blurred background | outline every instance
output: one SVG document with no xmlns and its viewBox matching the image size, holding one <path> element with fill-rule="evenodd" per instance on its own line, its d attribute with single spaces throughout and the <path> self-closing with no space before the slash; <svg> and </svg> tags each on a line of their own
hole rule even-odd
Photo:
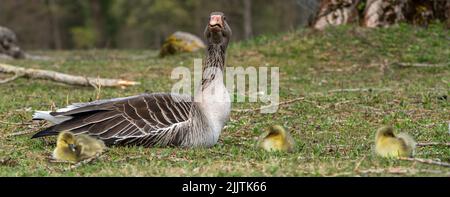
<svg viewBox="0 0 450 197">
<path fill-rule="evenodd" d="M 233 30 L 233 40 L 240 40 L 261 34 L 283 32 L 304 26 L 311 22 L 319 5 L 319 1 L 313 0 L 218 0 L 213 1 L 207 0 L 88 0 L 81 1 L 65 0 L 0 0 L 0 26 L 5 26 L 16 32 L 20 44 L 25 50 L 42 49 L 77 49 L 100 48 L 121 48 L 129 49 L 156 48 L 160 47 L 165 38 L 175 31 L 183 31 L 190 32 L 201 37 L 210 12 L 215 10 L 224 12 Z"/>
</svg>

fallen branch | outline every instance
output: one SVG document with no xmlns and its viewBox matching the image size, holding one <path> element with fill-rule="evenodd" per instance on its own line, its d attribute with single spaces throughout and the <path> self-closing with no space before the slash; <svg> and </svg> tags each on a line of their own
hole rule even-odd
<svg viewBox="0 0 450 197">
<path fill-rule="evenodd" d="M 282 106 L 290 104 L 299 101 L 304 101 L 316 104 L 315 102 L 311 101 L 305 100 L 305 97 L 298 97 L 287 101 L 281 102 L 277 104 L 266 106 L 253 108 L 247 109 L 232 109 L 232 112 L 236 112 L 241 113 L 258 111 L 276 106 Z M 327 91 L 327 93 L 348 92 L 363 92 L 384 91 L 393 91 L 392 89 L 388 88 L 355 88 L 351 89 L 336 89 Z M 308 95 L 323 95 L 323 93 L 321 92 L 314 92 Z M 342 104 L 347 103 L 352 101 L 343 101 L 335 104 Z M 318 107 L 323 109 L 323 107 L 317 106 Z"/>
<path fill-rule="evenodd" d="M 32 125 L 32 123 L 27 123 L 21 122 L 23 123 L 17 123 L 4 121 L 0 121 L 1 124 L 14 125 Z"/>
<path fill-rule="evenodd" d="M 345 92 L 365 92 L 382 91 L 392 91 L 392 89 L 388 88 L 380 88 L 382 89 L 376 88 L 352 88 L 350 89 L 336 89 L 328 91 L 328 93 Z"/>
<path fill-rule="evenodd" d="M 305 100 L 305 97 L 299 97 L 287 101 L 281 102 L 277 104 L 266 106 L 259 107 L 246 109 L 232 109 L 232 112 L 244 113 L 249 112 L 253 112 L 262 110 L 268 108 L 276 106 L 285 106 L 293 103 L 298 101 L 302 101 L 314 104 L 315 104 L 317 108 L 324 109 L 324 107 L 317 105 L 317 103 L 313 101 Z M 352 101 L 344 101 L 340 102 L 334 104 L 337 105 L 335 106 L 347 103 Z M 317 94 L 319 94 L 318 92 Z"/>
<path fill-rule="evenodd" d="M 322 174 L 322 176 L 327 177 L 337 177 L 346 176 L 350 176 L 354 174 L 353 172 L 338 172 L 340 173 L 335 173 L 330 175 L 326 175 Z"/>
<path fill-rule="evenodd" d="M 379 174 L 383 173 L 392 174 L 411 174 L 424 173 L 435 174 L 446 175 L 450 174 L 439 170 L 420 169 L 416 169 L 398 168 L 390 168 L 386 169 L 373 169 L 359 170 L 355 171 L 356 173 L 363 174 Z"/>
<path fill-rule="evenodd" d="M 357 163 L 355 166 L 354 171 L 358 171 L 359 169 L 359 167 L 363 161 L 366 157 L 366 155 L 364 155 Z"/>
<path fill-rule="evenodd" d="M 401 67 L 405 67 L 403 68 L 408 67 L 444 67 L 449 65 L 450 63 L 435 64 L 419 63 L 409 63 L 399 62 L 395 62 L 397 63 L 393 63 L 391 64 Z"/>
<path fill-rule="evenodd" d="M 57 160 L 53 158 L 49 158 L 48 162 L 49 160 L 49 163 L 67 164 L 73 164 L 74 162 L 67 161 L 61 160 Z"/>
<path fill-rule="evenodd" d="M 10 134 L 8 134 L 7 137 L 11 137 L 23 135 L 30 134 L 36 132 L 35 130 L 29 130 L 25 131 L 17 132 Z"/>
<path fill-rule="evenodd" d="M 113 161 L 119 163 L 124 162 L 128 162 L 130 160 L 134 159 L 138 159 L 145 158 L 141 155 L 137 155 L 139 156 L 126 156 L 125 158 Z"/>
<path fill-rule="evenodd" d="M 35 132 L 39 129 L 41 128 L 41 124 L 37 125 L 35 125 L 31 123 L 10 123 L 8 124 L 23 125 L 27 125 L 27 129 L 26 130 L 13 133 L 6 135 L 6 137 L 11 137 L 23 135 L 30 134 Z"/>
<path fill-rule="evenodd" d="M 73 85 L 78 85 L 100 87 L 98 86 L 113 87 L 118 87 L 116 86 L 122 87 L 134 85 L 138 85 L 140 82 L 131 81 L 116 79 L 98 78 L 78 76 L 71 75 L 57 72 L 53 71 L 37 69 L 27 68 L 23 68 L 5 64 L 0 63 L 0 72 L 9 73 L 15 74 L 15 76 L 6 80 L 11 81 L 19 77 L 24 77 L 42 79 L 49 79 L 55 81 Z"/>
<path fill-rule="evenodd" d="M 6 79 L 0 80 L 0 84 L 7 83 L 16 79 L 23 76 L 23 74 L 18 74 L 17 72 L 14 76 Z"/>
<path fill-rule="evenodd" d="M 282 102 L 272 105 L 260 107 L 247 109 L 232 109 L 233 112 L 238 112 L 243 113 L 247 112 L 260 111 L 260 110 L 276 106 L 281 106 L 293 103 L 299 101 L 303 100 L 306 98 L 304 97 L 299 97 L 294 99 Z"/>
<path fill-rule="evenodd" d="M 432 142 L 420 142 L 415 145 L 419 147 L 428 146 L 433 146 L 437 145 L 440 146 L 438 145 L 443 146 L 450 146 L 450 143 L 446 143 Z"/>
<path fill-rule="evenodd" d="M 371 173 L 376 174 L 384 173 L 393 174 L 402 174 L 411 173 L 415 174 L 417 171 L 412 170 L 414 172 L 410 172 L 412 171 L 407 169 L 397 168 L 391 168 L 387 169 L 373 169 L 359 170 L 355 171 L 358 173 L 367 174 Z"/>
<path fill-rule="evenodd" d="M 431 159 L 414 158 L 401 157 L 400 159 L 399 157 L 399 160 L 408 161 L 418 162 L 422 163 L 427 164 L 437 165 L 445 167 L 450 167 L 450 163 L 443 162 L 431 160 Z"/>
<path fill-rule="evenodd" d="M 66 171 L 75 169 L 83 165 L 90 163 L 94 161 L 102 156 L 102 153 L 98 153 L 94 156 L 89 158 L 76 163 L 77 164 L 72 165 L 66 169 L 64 170 Z"/>
</svg>

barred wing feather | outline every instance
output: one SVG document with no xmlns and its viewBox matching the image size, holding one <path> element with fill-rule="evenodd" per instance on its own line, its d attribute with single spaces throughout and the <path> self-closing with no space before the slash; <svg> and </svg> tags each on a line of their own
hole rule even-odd
<svg viewBox="0 0 450 197">
<path fill-rule="evenodd" d="M 159 93 L 155 94 L 146 94 L 130 97 L 108 100 L 102 100 L 94 102 L 82 104 L 75 104 L 65 109 L 49 113 L 53 116 L 68 116 L 72 118 L 61 123 L 48 128 L 38 133 L 34 137 L 38 137 L 57 134 L 61 131 L 67 130 L 77 134 L 86 133 L 92 136 L 96 136 L 103 140 L 108 144 L 121 144 L 132 143 L 138 145 L 144 144 L 150 146 L 160 143 L 167 145 L 180 143 L 180 139 L 175 137 L 187 131 L 191 108 L 190 96 L 184 95 L 177 95 Z M 164 137 L 170 137 L 170 140 L 164 140 Z"/>
</svg>

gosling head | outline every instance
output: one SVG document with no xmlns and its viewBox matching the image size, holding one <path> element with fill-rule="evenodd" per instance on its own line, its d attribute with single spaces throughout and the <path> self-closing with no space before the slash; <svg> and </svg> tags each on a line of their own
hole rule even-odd
<svg viewBox="0 0 450 197">
<path fill-rule="evenodd" d="M 76 152 L 76 139 L 75 137 L 72 133 L 64 131 L 58 135 L 57 143 L 57 147 L 65 148 L 69 148 L 71 151 Z"/>
<path fill-rule="evenodd" d="M 395 137 L 394 131 L 392 127 L 390 126 L 384 126 L 377 130 L 376 136 L 376 140 L 382 137 Z"/>
<path fill-rule="evenodd" d="M 279 125 L 275 125 L 271 127 L 269 131 L 269 135 L 280 135 L 285 136 L 285 131 L 283 127 Z"/>
</svg>

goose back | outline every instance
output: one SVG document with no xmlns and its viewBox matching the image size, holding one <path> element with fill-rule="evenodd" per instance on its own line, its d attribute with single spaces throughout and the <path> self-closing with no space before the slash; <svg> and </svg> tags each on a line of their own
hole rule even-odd
<svg viewBox="0 0 450 197">
<path fill-rule="evenodd" d="M 190 146 L 192 145 L 207 146 L 212 143 L 198 143 L 204 139 L 211 138 L 200 133 L 203 133 L 209 133 L 203 129 L 210 130 L 204 115 L 200 111 L 197 106 L 191 102 L 191 97 L 187 95 L 183 95 L 159 93 L 153 94 L 144 94 L 136 96 L 107 100 L 102 100 L 89 103 L 75 104 L 57 112 L 51 112 L 50 115 L 57 117 L 59 116 L 70 117 L 70 119 L 50 127 L 38 133 L 34 137 L 39 137 L 49 135 L 53 135 L 65 130 L 78 134 L 85 133 L 99 138 L 105 141 L 108 145 L 117 144 L 125 145 L 128 144 L 148 146 Z M 204 131 L 199 133 L 190 131 Z M 198 128 L 201 124 L 203 128 Z"/>
</svg>

